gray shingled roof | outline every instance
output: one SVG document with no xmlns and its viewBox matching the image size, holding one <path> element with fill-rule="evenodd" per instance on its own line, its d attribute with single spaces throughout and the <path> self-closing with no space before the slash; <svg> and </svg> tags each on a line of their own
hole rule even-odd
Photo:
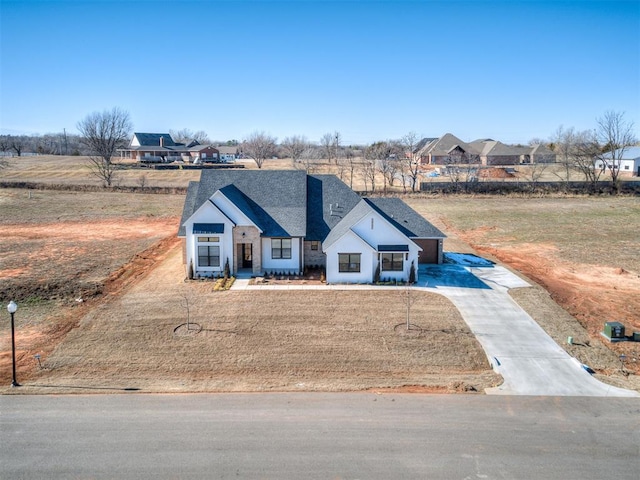
<svg viewBox="0 0 640 480">
<path fill-rule="evenodd" d="M 353 208 L 337 223 L 323 242 L 323 251 L 338 240 L 345 234 L 359 221 L 371 211 L 371 208 L 367 202 L 363 199 Z M 371 245 L 372 249 L 376 246 Z"/>
<path fill-rule="evenodd" d="M 458 146 L 466 152 L 473 154 L 478 154 L 479 152 L 471 145 L 461 140 L 450 133 L 447 133 L 435 141 L 427 144 L 420 153 L 423 155 L 430 154 L 438 156 L 446 156 L 452 148 Z"/>
<path fill-rule="evenodd" d="M 367 198 L 364 200 L 380 213 L 393 225 L 410 238 L 447 238 L 443 233 L 399 198 Z"/>
<path fill-rule="evenodd" d="M 163 137 L 164 146 L 168 147 L 176 145 L 169 133 L 137 133 L 133 133 L 137 138 L 141 146 L 160 146 L 160 137 Z"/>
<path fill-rule="evenodd" d="M 231 170 L 203 170 L 196 190 L 194 192 L 189 184 L 182 222 L 187 219 L 215 193 L 218 189 L 233 202 L 263 231 L 263 235 L 273 237 L 281 236 L 304 237 L 306 232 L 306 173 L 302 171 L 253 171 Z M 190 214 L 187 210 L 188 205 Z"/>
<path fill-rule="evenodd" d="M 439 139 L 437 138 L 439 137 L 425 137 L 420 140 L 416 145 L 413 152 L 411 153 L 416 153 L 422 149 L 426 146 Z"/>
<path fill-rule="evenodd" d="M 186 197 L 179 228 L 178 235 L 180 237 L 186 236 L 184 224 L 195 211 L 196 210 L 195 203 L 196 198 L 199 185 L 199 182 L 194 181 L 190 181 L 188 185 Z"/>
<path fill-rule="evenodd" d="M 263 231 L 263 235 L 273 237 L 282 236 L 303 237 L 307 240 L 323 241 L 325 247 L 337 240 L 372 209 L 378 212 L 405 235 L 411 238 L 442 238 L 446 236 L 398 198 L 361 198 L 334 175 L 307 175 L 302 171 L 202 170 L 200 182 L 189 182 L 178 236 L 186 236 L 184 224 L 216 191 L 220 191 L 241 210 Z"/>
<path fill-rule="evenodd" d="M 334 175 L 308 175 L 307 180 L 307 229 L 306 240 L 324 241 L 331 230 L 361 201 L 361 197 Z"/>
</svg>

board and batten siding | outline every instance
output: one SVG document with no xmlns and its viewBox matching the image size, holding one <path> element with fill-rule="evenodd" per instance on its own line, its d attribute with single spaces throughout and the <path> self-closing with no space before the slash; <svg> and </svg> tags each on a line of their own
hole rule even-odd
<svg viewBox="0 0 640 480">
<path fill-rule="evenodd" d="M 232 232 L 234 224 L 214 206 L 209 201 L 200 207 L 189 219 L 185 225 L 186 268 L 188 273 L 189 266 L 192 262 L 195 275 L 202 274 L 209 274 L 222 271 L 226 259 L 232 260 L 233 254 Z M 221 263 L 220 267 L 204 267 L 198 266 L 197 254 L 198 236 L 217 236 L 221 238 L 219 243 Z M 224 234 L 201 235 L 193 234 L 193 225 L 196 223 L 220 223 L 224 225 Z"/>
<path fill-rule="evenodd" d="M 262 243 L 262 270 L 269 272 L 273 271 L 278 272 L 296 273 L 302 270 L 300 263 L 301 255 L 301 250 L 300 246 L 302 239 L 298 238 L 291 238 L 291 259 L 272 259 L 272 238 L 268 237 L 261 239 Z M 289 237 L 281 237 L 285 239 Z"/>
<path fill-rule="evenodd" d="M 350 230 L 326 250 L 326 279 L 327 283 L 368 283 L 372 282 L 375 269 L 377 265 L 377 254 L 370 246 Z M 360 272 L 339 272 L 339 254 L 360 254 Z"/>
</svg>

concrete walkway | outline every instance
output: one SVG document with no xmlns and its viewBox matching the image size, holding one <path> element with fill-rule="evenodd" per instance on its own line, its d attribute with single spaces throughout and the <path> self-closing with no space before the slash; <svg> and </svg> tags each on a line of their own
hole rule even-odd
<svg viewBox="0 0 640 480">
<path fill-rule="evenodd" d="M 504 382 L 501 386 L 487 390 L 487 394 L 514 395 L 623 397 L 640 397 L 637 392 L 614 387 L 600 382 L 583 369 L 580 363 L 561 348 L 507 293 L 510 288 L 518 288 L 531 286 L 526 282 L 502 266 L 478 267 L 446 264 L 422 266 L 419 272 L 419 284 L 414 288 L 443 295 L 452 301 L 482 346 L 494 370 L 503 376 Z M 232 290 L 303 289 L 323 290 L 330 289 L 352 290 L 369 289 L 394 289 L 398 287 L 382 287 L 367 285 L 288 285 L 284 286 L 250 285 L 248 279 L 239 279 L 233 285 Z"/>
</svg>

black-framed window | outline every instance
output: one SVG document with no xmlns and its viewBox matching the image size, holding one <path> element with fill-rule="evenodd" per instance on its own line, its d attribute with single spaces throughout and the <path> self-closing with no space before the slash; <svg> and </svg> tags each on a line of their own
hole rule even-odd
<svg viewBox="0 0 640 480">
<path fill-rule="evenodd" d="M 220 246 L 198 246 L 198 266 L 203 267 L 220 267 Z"/>
<path fill-rule="evenodd" d="M 340 253 L 339 256 L 339 272 L 343 273 L 354 272 L 360 272 L 361 264 L 361 254 L 357 253 Z"/>
<path fill-rule="evenodd" d="M 315 251 L 319 250 L 319 241 L 311 241 L 311 245 L 310 248 Z"/>
<path fill-rule="evenodd" d="M 292 259 L 292 242 L 291 238 L 273 238 L 271 241 L 272 252 L 271 259 Z"/>
<path fill-rule="evenodd" d="M 197 239 L 198 242 L 209 243 L 217 243 L 220 241 L 220 237 L 216 236 L 198 236 Z"/>
<path fill-rule="evenodd" d="M 403 264 L 405 253 L 382 253 L 382 271 L 403 271 Z"/>
</svg>

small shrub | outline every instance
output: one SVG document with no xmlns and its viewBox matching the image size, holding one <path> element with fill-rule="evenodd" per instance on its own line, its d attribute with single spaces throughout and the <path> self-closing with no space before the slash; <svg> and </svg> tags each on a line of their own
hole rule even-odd
<svg viewBox="0 0 640 480">
<path fill-rule="evenodd" d="M 188 278 L 189 280 L 193 280 L 194 278 L 194 272 L 193 261 L 190 261 L 188 272 Z"/>
<path fill-rule="evenodd" d="M 227 257 L 224 267 L 224 278 L 226 279 L 230 277 L 230 271 L 229 260 Z"/>
</svg>

